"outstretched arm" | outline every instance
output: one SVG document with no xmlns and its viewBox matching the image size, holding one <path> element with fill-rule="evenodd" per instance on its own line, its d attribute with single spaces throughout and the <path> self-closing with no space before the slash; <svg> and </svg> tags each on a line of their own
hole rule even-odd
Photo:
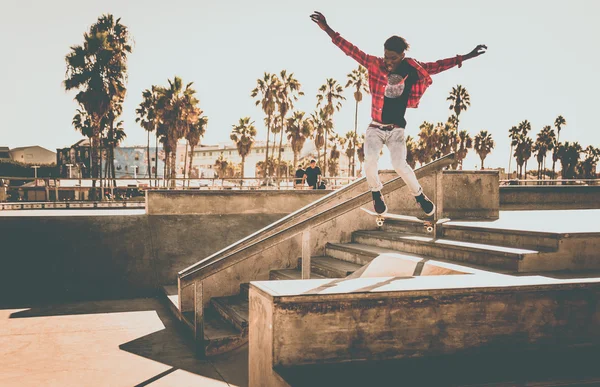
<svg viewBox="0 0 600 387">
<path fill-rule="evenodd" d="M 316 10 L 310 17 L 313 22 L 314 22 L 324 31 L 330 36 L 334 44 L 340 48 L 344 53 L 354 59 L 363 66 L 368 68 L 368 63 L 376 58 L 374 56 L 368 55 L 352 44 L 340 36 L 340 34 L 331 29 L 327 23 L 325 16 Z"/>
<path fill-rule="evenodd" d="M 458 55 L 455 57 L 439 60 L 435 62 L 421 63 L 424 69 L 431 75 L 436 74 L 449 69 L 453 67 L 458 65 L 459 69 L 462 65 L 462 62 L 476 57 L 486 52 L 487 46 L 482 44 L 477 46 L 472 51 L 465 55 Z"/>
</svg>

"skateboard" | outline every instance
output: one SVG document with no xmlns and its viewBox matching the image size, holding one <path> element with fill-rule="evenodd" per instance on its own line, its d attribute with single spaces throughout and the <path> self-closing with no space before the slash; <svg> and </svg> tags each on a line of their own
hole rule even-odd
<svg viewBox="0 0 600 387">
<path fill-rule="evenodd" d="M 390 219 L 399 220 L 421 224 L 425 228 L 426 232 L 431 233 L 434 231 L 435 225 L 442 224 L 451 220 L 448 218 L 441 219 L 436 222 L 428 220 L 424 220 L 413 216 L 402 215 L 385 213 L 386 214 L 378 214 L 375 212 L 361 207 L 361 210 L 372 216 L 375 216 L 376 225 L 379 227 L 382 227 L 386 219 Z"/>
</svg>

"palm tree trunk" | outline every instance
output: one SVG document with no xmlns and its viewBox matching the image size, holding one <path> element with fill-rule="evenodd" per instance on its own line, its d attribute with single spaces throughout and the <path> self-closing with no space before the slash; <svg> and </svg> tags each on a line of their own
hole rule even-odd
<svg viewBox="0 0 600 387">
<path fill-rule="evenodd" d="M 189 161 L 188 172 L 188 177 L 191 177 L 192 166 L 193 164 L 194 151 L 195 147 L 194 144 L 191 144 L 190 147 Z M 188 179 L 188 189 L 190 186 L 190 182 Z"/>
<path fill-rule="evenodd" d="M 355 129 L 354 134 L 355 136 L 353 142 L 353 148 L 352 165 L 351 174 L 352 172 L 352 177 L 355 177 L 355 171 L 356 147 L 357 131 L 357 124 L 358 104 L 358 99 L 356 99 L 355 110 Z"/>
<path fill-rule="evenodd" d="M 266 147 L 265 156 L 265 165 L 268 165 L 269 145 L 269 141 L 271 125 L 271 115 L 268 116 L 267 135 Z M 268 166 L 265 171 L 265 177 L 268 176 Z"/>
<path fill-rule="evenodd" d="M 188 149 L 189 141 L 186 140 L 186 146 L 184 159 L 183 178 L 184 178 L 183 183 L 183 187 L 185 187 L 185 181 L 187 169 L 188 155 Z M 188 177 L 189 179 L 189 174 Z"/>
<path fill-rule="evenodd" d="M 328 165 L 327 164 L 327 145 L 328 141 L 327 134 L 328 134 L 326 129 L 325 133 L 324 152 L 324 165 L 323 176 L 324 176 L 328 173 L 327 170 Z"/>
<path fill-rule="evenodd" d="M 283 121 L 284 123 L 284 117 L 282 117 L 282 125 L 281 129 L 279 146 L 278 155 L 277 174 L 278 180 L 280 177 L 281 172 L 280 170 L 281 158 L 282 140 L 283 140 L 284 128 Z"/>
<path fill-rule="evenodd" d="M 155 174 L 155 187 L 158 187 L 158 129 L 155 138 Z"/>
<path fill-rule="evenodd" d="M 152 177 L 151 170 L 151 165 L 150 146 L 150 131 L 148 131 L 147 136 L 147 175 L 149 179 L 153 178 Z M 150 179 L 149 182 L 150 186 L 151 185 L 151 181 Z"/>
<path fill-rule="evenodd" d="M 245 175 L 244 169 L 245 165 L 245 156 L 242 157 L 241 172 L 240 187 L 244 186 L 243 185 L 243 179 Z"/>
<path fill-rule="evenodd" d="M 298 162 L 298 153 L 294 148 L 293 151 L 293 162 L 294 168 L 297 168 Z"/>
</svg>

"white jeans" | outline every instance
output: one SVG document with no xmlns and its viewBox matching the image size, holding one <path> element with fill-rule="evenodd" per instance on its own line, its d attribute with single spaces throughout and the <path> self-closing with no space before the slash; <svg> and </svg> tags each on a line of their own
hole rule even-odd
<svg viewBox="0 0 600 387">
<path fill-rule="evenodd" d="M 376 126 L 370 125 L 366 131 L 365 146 L 365 172 L 368 185 L 371 191 L 380 191 L 383 187 L 378 174 L 378 162 L 380 154 L 384 144 L 387 145 L 390 152 L 392 165 L 395 170 L 407 185 L 410 191 L 415 196 L 422 194 L 422 188 L 419 183 L 413 170 L 406 162 L 406 157 L 407 153 L 404 132 L 405 128 L 396 128 L 390 131 L 385 131 L 380 129 Z"/>
</svg>

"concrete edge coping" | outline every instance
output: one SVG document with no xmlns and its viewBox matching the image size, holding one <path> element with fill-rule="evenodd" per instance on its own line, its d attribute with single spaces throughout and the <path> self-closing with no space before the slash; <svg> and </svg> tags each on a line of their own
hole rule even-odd
<svg viewBox="0 0 600 387">
<path fill-rule="evenodd" d="M 563 233 L 543 231 L 537 231 L 514 229 L 479 226 L 462 225 L 452 224 L 452 221 L 451 221 L 444 224 L 442 228 L 458 230 L 476 231 L 491 232 L 503 234 L 522 234 L 530 236 L 536 236 L 553 238 L 555 239 L 559 239 L 570 233 Z M 463 222 L 463 220 L 457 220 L 457 222 Z"/>
<path fill-rule="evenodd" d="M 249 284 L 251 288 L 279 303 L 342 301 L 347 301 L 365 299 L 377 299 L 467 295 L 485 293 L 511 292 L 517 290 L 543 292 L 543 291 L 594 288 L 600 289 L 600 278 L 555 279 L 537 275 L 533 276 L 514 277 L 505 275 L 489 276 L 474 275 L 470 274 L 462 275 L 455 274 L 446 276 L 406 277 L 379 277 L 344 280 L 318 279 L 311 280 L 291 281 L 254 281 Z M 346 285 L 355 285 L 354 289 L 331 291 L 332 287 L 339 284 Z M 439 277 L 451 277 L 455 284 L 450 284 L 448 280 L 441 282 Z M 408 280 L 412 287 L 403 289 L 401 285 L 405 285 Z M 331 292 L 323 293 L 326 289 Z"/>
<path fill-rule="evenodd" d="M 217 190 L 156 190 L 148 191 L 148 196 L 155 194 L 185 195 L 207 195 L 209 196 L 213 195 L 217 196 L 222 195 L 222 196 L 239 195 L 253 195 L 262 194 L 266 195 L 281 194 L 289 194 L 293 193 L 294 195 L 298 194 L 305 195 L 315 195 L 323 193 L 331 193 L 337 191 L 332 189 L 318 190 L 301 189 L 303 190 L 288 189 L 280 190 L 276 189 L 238 190 L 219 189 Z"/>
</svg>

